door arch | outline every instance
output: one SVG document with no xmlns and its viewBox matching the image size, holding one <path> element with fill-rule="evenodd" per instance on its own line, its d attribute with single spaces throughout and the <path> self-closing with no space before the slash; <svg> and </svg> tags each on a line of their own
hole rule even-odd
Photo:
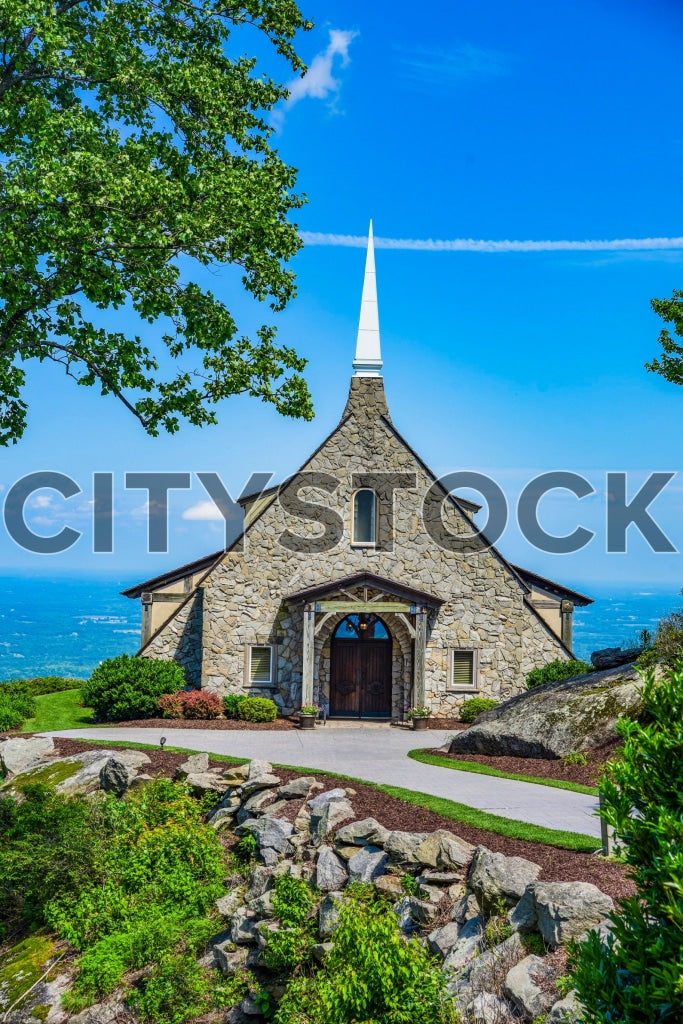
<svg viewBox="0 0 683 1024">
<path fill-rule="evenodd" d="M 345 617 L 337 626 L 331 639 L 330 656 L 330 716 L 391 718 L 392 706 L 392 641 L 390 632 L 382 619 L 372 614 L 352 614 Z"/>
</svg>

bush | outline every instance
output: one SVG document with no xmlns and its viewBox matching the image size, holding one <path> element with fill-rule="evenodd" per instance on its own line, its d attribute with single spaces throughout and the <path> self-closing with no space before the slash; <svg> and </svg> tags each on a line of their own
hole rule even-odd
<svg viewBox="0 0 683 1024">
<path fill-rule="evenodd" d="M 248 699 L 245 694 L 228 694 L 223 697 L 223 702 L 224 712 L 227 718 L 234 719 L 239 718 L 239 707 L 244 700 Z"/>
<path fill-rule="evenodd" d="M 27 680 L 26 684 L 31 694 L 37 696 L 81 688 L 84 684 L 83 680 L 79 679 L 55 676 L 47 676 L 45 677 L 38 677 Z"/>
<path fill-rule="evenodd" d="M 587 662 L 575 659 L 568 660 L 557 659 L 528 673 L 526 677 L 526 684 L 529 689 L 539 686 L 588 673 L 594 671 L 593 666 Z"/>
<path fill-rule="evenodd" d="M 642 723 L 622 718 L 616 728 L 625 743 L 620 758 L 608 764 L 608 770 L 600 785 L 602 801 L 601 816 L 615 831 L 637 889 L 636 895 L 622 900 L 618 910 L 612 914 L 613 930 L 605 942 L 592 932 L 586 942 L 574 948 L 574 982 L 585 1009 L 581 1018 L 589 1024 L 656 1024 L 683 1020 L 683 1004 L 681 935 L 683 927 L 683 816 L 680 809 L 683 785 L 683 659 L 658 685 L 651 670 L 647 675 L 643 693 L 645 710 Z"/>
<path fill-rule="evenodd" d="M 262 958 L 265 965 L 273 971 L 291 971 L 300 964 L 304 964 L 311 959 L 311 949 L 316 940 L 315 930 L 316 920 L 311 914 L 315 902 L 310 888 L 304 880 L 285 875 L 277 878 L 275 883 L 273 901 L 273 913 L 280 923 L 280 929 L 269 936 Z"/>
<path fill-rule="evenodd" d="M 480 714 L 493 708 L 498 706 L 498 702 L 492 699 L 476 697 L 464 701 L 460 709 L 459 715 L 460 721 L 469 724 L 473 723 Z"/>
<path fill-rule="evenodd" d="M 157 700 L 157 707 L 161 712 L 163 717 L 169 719 L 183 719 L 183 703 L 184 691 L 179 691 L 171 694 L 165 694 Z"/>
<path fill-rule="evenodd" d="M 677 611 L 661 619 L 658 623 L 655 636 L 650 645 L 639 657 L 637 663 L 638 667 L 647 669 L 660 663 L 671 669 L 683 658 L 683 611 Z"/>
<path fill-rule="evenodd" d="M 274 721 L 277 717 L 277 707 L 273 701 L 267 698 L 251 697 L 247 697 L 239 703 L 238 712 L 238 716 L 241 720 L 253 722 L 265 722 Z"/>
<path fill-rule="evenodd" d="M 173 719 L 215 719 L 223 712 L 223 705 L 220 697 L 214 693 L 198 690 L 182 691 L 162 696 L 157 702 L 158 708 L 162 711 L 163 717 Z"/>
<path fill-rule="evenodd" d="M 124 655 L 102 662 L 82 688 L 82 699 L 85 706 L 92 707 L 97 718 L 102 721 L 119 721 L 154 717 L 158 711 L 158 699 L 163 695 L 180 690 L 185 684 L 183 670 L 176 662 Z"/>
<path fill-rule="evenodd" d="M 275 1024 L 348 1024 L 355 1022 L 390 1024 L 454 1024 L 458 1016 L 445 988 L 446 979 L 435 962 L 417 939 L 405 941 L 390 902 L 360 891 L 356 894 L 347 889 L 347 896 L 339 911 L 339 923 L 334 935 L 334 944 L 321 969 L 311 977 L 299 973 L 290 982 L 274 1016 Z"/>
<path fill-rule="evenodd" d="M 34 716 L 36 712 L 36 703 L 25 682 L 19 680 L 0 684 L 0 731 L 5 731 L 20 728 L 25 720 Z"/>
</svg>

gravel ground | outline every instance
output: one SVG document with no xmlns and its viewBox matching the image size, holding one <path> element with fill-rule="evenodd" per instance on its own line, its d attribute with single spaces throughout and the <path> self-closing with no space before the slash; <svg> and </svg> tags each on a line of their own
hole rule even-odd
<svg viewBox="0 0 683 1024">
<path fill-rule="evenodd" d="M 352 788 L 355 793 L 351 797 L 356 819 L 375 817 L 385 828 L 409 831 L 430 831 L 446 829 L 475 845 L 480 844 L 509 856 L 520 856 L 540 864 L 542 868 L 541 879 L 556 881 L 585 881 L 593 883 L 615 900 L 636 892 L 633 884 L 627 879 L 625 866 L 604 860 L 600 857 L 505 837 L 488 831 L 464 825 L 428 810 L 387 795 L 370 786 L 353 783 Z M 151 763 L 145 770 L 152 774 L 160 773 L 171 777 L 179 764 L 186 760 L 187 755 L 155 750 L 148 750 Z M 93 749 L 90 743 L 55 736 L 55 744 L 62 757 Z M 320 775 L 323 791 L 338 787 L 349 789 L 349 783 L 341 779 Z M 277 769 L 277 775 L 285 782 L 297 777 L 300 773 Z M 290 816 L 294 817 L 300 805 L 300 801 L 291 801 Z M 210 765 L 222 771 L 226 768 L 225 762 L 210 760 Z"/>
</svg>

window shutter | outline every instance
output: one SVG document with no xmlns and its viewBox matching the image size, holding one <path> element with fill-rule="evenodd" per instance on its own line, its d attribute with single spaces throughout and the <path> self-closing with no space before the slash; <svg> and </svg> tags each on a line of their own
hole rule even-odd
<svg viewBox="0 0 683 1024">
<path fill-rule="evenodd" d="M 467 652 L 453 651 L 452 679 L 452 685 L 454 689 L 463 688 L 472 688 L 474 682 L 473 673 L 473 669 L 474 657 L 472 652 Z"/>
<path fill-rule="evenodd" d="M 270 646 L 255 646 L 251 648 L 251 672 L 250 674 L 252 682 L 271 682 L 271 658 L 272 652 Z"/>
</svg>

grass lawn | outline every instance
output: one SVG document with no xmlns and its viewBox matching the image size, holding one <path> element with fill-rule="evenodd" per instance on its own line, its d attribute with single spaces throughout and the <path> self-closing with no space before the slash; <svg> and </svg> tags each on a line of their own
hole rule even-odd
<svg viewBox="0 0 683 1024">
<path fill-rule="evenodd" d="M 88 727 L 91 723 L 92 709 L 80 706 L 81 692 L 78 688 L 44 695 L 36 697 L 37 711 L 35 717 L 25 721 L 22 732 L 37 732 Z"/>
<path fill-rule="evenodd" d="M 597 796 L 599 792 L 597 788 L 569 781 L 532 776 L 519 773 L 508 773 L 477 762 L 462 761 L 431 754 L 425 749 L 416 749 L 408 752 L 408 757 L 420 762 L 450 769 L 520 781 Z"/>
</svg>

